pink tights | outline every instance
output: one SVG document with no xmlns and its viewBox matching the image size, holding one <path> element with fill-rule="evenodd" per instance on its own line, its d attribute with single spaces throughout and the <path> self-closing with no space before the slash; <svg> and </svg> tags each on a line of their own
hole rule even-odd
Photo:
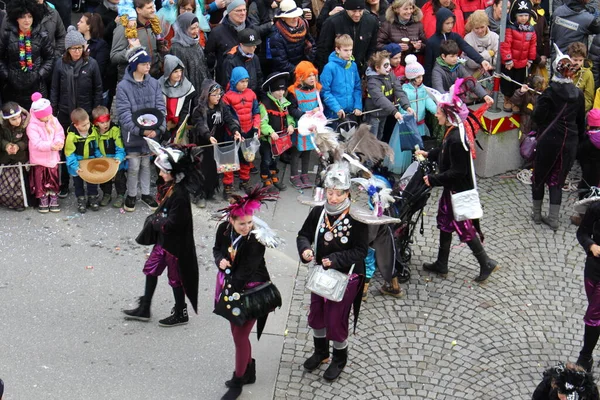
<svg viewBox="0 0 600 400">
<path fill-rule="evenodd" d="M 248 366 L 252 360 L 252 351 L 249 337 L 256 320 L 248 320 L 243 326 L 237 326 L 230 322 L 231 330 L 235 346 L 235 375 L 239 378 L 243 376 Z"/>
</svg>

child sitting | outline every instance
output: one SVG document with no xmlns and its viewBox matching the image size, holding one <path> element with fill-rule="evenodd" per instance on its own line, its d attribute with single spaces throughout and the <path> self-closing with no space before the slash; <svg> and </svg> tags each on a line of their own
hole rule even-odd
<svg viewBox="0 0 600 400">
<path fill-rule="evenodd" d="M 318 71 L 316 67 L 308 61 L 301 61 L 295 68 L 294 73 L 296 80 L 294 84 L 288 87 L 288 92 L 287 99 L 290 101 L 289 112 L 297 121 L 305 114 L 323 113 L 324 109 L 320 97 L 319 92 L 322 87 L 317 79 Z M 291 169 L 290 183 L 297 188 L 308 188 L 312 187 L 308 174 L 311 150 L 314 150 L 314 141 L 310 139 L 312 135 L 301 136 L 297 133 L 292 136 L 294 146 L 292 147 L 290 165 Z M 298 160 L 301 159 L 301 174 L 298 174 Z"/>
<path fill-rule="evenodd" d="M 392 116 L 398 121 L 402 120 L 402 114 L 398 111 L 400 107 L 410 113 L 414 113 L 410 106 L 407 96 L 402 89 L 400 81 L 393 75 L 390 76 L 391 67 L 389 59 L 389 53 L 386 51 L 375 52 L 368 62 L 369 66 L 366 71 L 367 87 L 367 97 L 365 103 L 365 109 L 369 111 L 377 109 L 381 109 L 381 111 L 374 111 L 367 115 L 366 121 L 371 127 L 371 131 L 380 141 L 383 137 L 385 122 L 388 116 Z"/>
<path fill-rule="evenodd" d="M 103 195 L 100 206 L 104 207 L 108 205 L 112 199 L 111 195 L 112 191 L 113 181 L 118 196 L 113 204 L 114 209 L 123 207 L 126 190 L 126 185 L 127 181 L 126 174 L 125 151 L 122 140 L 120 127 L 112 123 L 108 109 L 103 106 L 99 106 L 93 109 L 92 114 L 93 124 L 96 129 L 98 147 L 97 152 L 97 157 L 105 157 L 114 158 L 116 162 L 120 163 L 118 171 L 114 179 L 100 185 Z"/>
<path fill-rule="evenodd" d="M 52 108 L 49 100 L 42 97 L 38 91 L 31 96 L 32 101 L 30 121 L 26 129 L 29 142 L 29 162 L 36 165 L 31 168 L 30 179 L 30 184 L 32 195 L 39 200 L 38 210 L 40 213 L 59 212 L 60 208 L 58 200 L 59 182 L 58 164 L 60 159 L 59 151 L 63 149 L 65 139 L 64 131 L 57 118 L 52 115 Z"/>
<path fill-rule="evenodd" d="M 260 168 L 261 178 L 264 187 L 269 187 L 269 192 L 284 191 L 287 187 L 278 178 L 277 158 L 273 153 L 271 146 L 273 142 L 278 140 L 279 136 L 290 135 L 294 134 L 295 124 L 294 118 L 289 114 L 287 108 L 292 104 L 285 98 L 286 84 L 290 73 L 286 72 L 271 74 L 263 84 L 262 89 L 266 94 L 262 99 L 260 106 L 260 114 L 261 118 L 260 135 L 261 142 L 260 146 L 261 162 Z"/>
<path fill-rule="evenodd" d="M 28 149 L 28 141 L 26 133 L 26 128 L 29 122 L 29 113 L 14 102 L 6 102 L 2 108 L 2 121 L 0 125 L 0 165 L 15 165 L 14 167 L 0 169 L 0 187 L 3 189 L 0 194 L 0 204 L 19 211 L 25 210 L 26 204 L 26 194 L 21 183 L 21 177 L 25 178 L 25 174 L 22 167 L 15 164 L 26 164 L 29 158 Z"/>
<path fill-rule="evenodd" d="M 323 69 L 320 80 L 322 85 L 322 97 L 325 107 L 325 115 L 329 118 L 335 118 L 344 119 L 348 115 L 353 114 L 359 117 L 362 113 L 362 90 L 360 77 L 356 63 L 352 60 L 353 40 L 348 34 L 339 35 L 335 40 L 335 51 L 330 54 L 329 61 Z"/>
<path fill-rule="evenodd" d="M 587 54 L 587 48 L 585 44 L 580 42 L 574 42 L 569 45 L 567 49 L 567 53 L 573 62 L 573 64 L 579 68 L 579 70 L 572 79 L 575 86 L 582 90 L 585 98 L 585 111 L 587 112 L 592 109 L 594 101 L 595 82 L 593 74 L 589 65 L 589 61 L 586 60 Z"/>
<path fill-rule="evenodd" d="M 440 46 L 440 51 L 441 55 L 437 58 L 435 66 L 432 73 L 433 88 L 442 93 L 446 93 L 458 78 L 464 78 L 470 75 L 462 64 L 458 62 L 458 58 L 459 48 L 456 42 L 452 40 L 444 41 Z M 478 82 L 473 89 L 474 93 L 478 98 L 482 98 L 487 104 L 493 104 L 493 100 Z"/>
<path fill-rule="evenodd" d="M 86 212 L 87 206 L 94 211 L 99 211 L 98 194 L 98 185 L 87 182 L 87 193 L 88 197 L 86 201 L 83 179 L 78 174 L 81 170 L 79 164 L 79 160 L 95 158 L 98 146 L 96 128 L 90 124 L 89 116 L 86 111 L 81 108 L 76 108 L 71 113 L 71 120 L 72 124 L 67 128 L 67 137 L 65 143 L 65 154 L 68 171 L 73 178 L 77 202 L 78 212 L 82 214 Z"/>
<path fill-rule="evenodd" d="M 142 7 L 138 7 L 135 0 L 120 0 L 118 6 L 118 16 L 121 23 L 125 29 L 125 37 L 130 40 L 131 44 L 132 40 L 138 38 L 137 31 L 137 15 L 136 8 L 146 7 L 146 3 Z M 151 26 L 152 32 L 157 36 L 161 35 L 162 31 L 160 21 L 157 15 L 153 14 L 149 21 Z M 176 7 L 174 0 L 169 0 L 163 3 L 163 7 Z M 153 1 L 152 3 L 154 10 L 156 9 Z"/>
<path fill-rule="evenodd" d="M 537 14 L 533 9 L 529 0 L 521 0 L 512 2 L 508 17 L 505 41 L 501 43 L 500 48 L 502 64 L 502 72 L 517 82 L 524 82 L 526 78 L 526 72 L 536 58 L 537 50 L 537 38 L 534 27 L 530 25 L 530 18 L 536 18 Z M 519 107 L 511 103 L 510 98 L 518 88 L 518 85 L 503 78 L 500 85 L 502 93 L 504 96 L 504 112 L 520 112 Z"/>
<path fill-rule="evenodd" d="M 249 79 L 249 75 L 247 71 L 244 67 L 235 67 L 232 71 L 229 90 L 224 95 L 223 102 L 228 106 L 240 124 L 241 133 L 228 131 L 229 135 L 229 140 L 242 140 L 242 138 L 247 138 L 251 139 L 258 134 L 261 121 L 259 105 L 256 95 L 252 90 L 248 88 Z M 246 162 L 243 157 L 240 157 L 240 166 L 239 175 L 240 181 L 239 188 L 245 192 L 250 190 L 249 182 L 252 163 Z M 234 177 L 233 172 L 224 172 L 223 177 L 224 193 L 232 193 Z"/>
<path fill-rule="evenodd" d="M 407 96 L 412 110 L 416 110 L 415 116 L 418 130 L 421 136 L 431 136 L 428 128 L 425 122 L 426 110 L 435 115 L 437 110 L 437 106 L 427 93 L 423 81 L 423 77 L 425 73 L 423 66 L 417 60 L 416 55 L 408 55 L 406 58 L 406 65 L 405 74 L 409 82 L 401 86 Z M 403 115 L 408 112 L 402 110 Z"/>
</svg>

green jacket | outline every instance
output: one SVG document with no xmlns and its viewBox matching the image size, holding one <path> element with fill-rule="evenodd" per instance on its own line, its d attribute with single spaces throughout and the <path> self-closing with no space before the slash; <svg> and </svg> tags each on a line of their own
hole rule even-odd
<svg viewBox="0 0 600 400">
<path fill-rule="evenodd" d="M 291 103 L 285 96 L 280 100 L 276 100 L 271 93 L 267 93 L 259 107 L 261 120 L 260 131 L 260 140 L 271 142 L 271 134 L 277 132 L 280 136 L 287 133 L 287 128 L 289 125 L 296 127 L 295 119 L 289 114 L 288 109 Z"/>
<path fill-rule="evenodd" d="M 90 129 L 86 138 L 82 137 L 74 126 L 70 125 L 67 130 L 64 149 L 68 171 L 71 176 L 78 176 L 77 171 L 79 168 L 79 161 L 83 159 L 97 158 L 98 140 L 97 128 L 93 125 Z"/>
</svg>

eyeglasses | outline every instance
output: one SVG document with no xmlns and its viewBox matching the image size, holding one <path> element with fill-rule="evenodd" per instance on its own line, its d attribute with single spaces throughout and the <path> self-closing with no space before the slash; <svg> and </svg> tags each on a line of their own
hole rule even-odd
<svg viewBox="0 0 600 400">
<path fill-rule="evenodd" d="M 78 46 L 74 47 L 70 47 L 69 50 L 76 51 L 83 51 L 83 46 Z"/>
<path fill-rule="evenodd" d="M 194 9 L 191 7 L 180 7 L 180 11 L 187 12 L 194 12 Z"/>
</svg>

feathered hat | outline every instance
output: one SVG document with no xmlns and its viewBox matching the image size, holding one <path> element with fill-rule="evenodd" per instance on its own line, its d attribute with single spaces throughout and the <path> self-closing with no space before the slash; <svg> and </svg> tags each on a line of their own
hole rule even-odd
<svg viewBox="0 0 600 400">
<path fill-rule="evenodd" d="M 595 385 L 592 375 L 582 370 L 571 368 L 569 364 L 565 365 L 561 363 L 547 371 L 552 377 L 552 381 L 558 392 L 560 394 L 566 395 L 567 400 L 582 400 L 591 398 Z"/>
<path fill-rule="evenodd" d="M 276 201 L 279 197 L 277 194 L 270 193 L 268 187 L 261 187 L 261 185 L 254 186 L 247 195 L 241 196 L 236 194 L 232 194 L 229 206 L 219 210 L 221 212 L 226 216 L 237 217 L 241 217 L 253 215 L 258 211 L 259 211 L 262 205 L 269 201 Z"/>
<path fill-rule="evenodd" d="M 554 46 L 556 53 L 556 57 L 552 65 L 553 69 L 555 73 L 553 77 L 552 76 L 552 81 L 565 83 L 567 82 L 571 82 L 573 77 L 578 71 L 579 67 L 575 65 L 568 55 L 563 54 L 554 42 Z"/>
</svg>

